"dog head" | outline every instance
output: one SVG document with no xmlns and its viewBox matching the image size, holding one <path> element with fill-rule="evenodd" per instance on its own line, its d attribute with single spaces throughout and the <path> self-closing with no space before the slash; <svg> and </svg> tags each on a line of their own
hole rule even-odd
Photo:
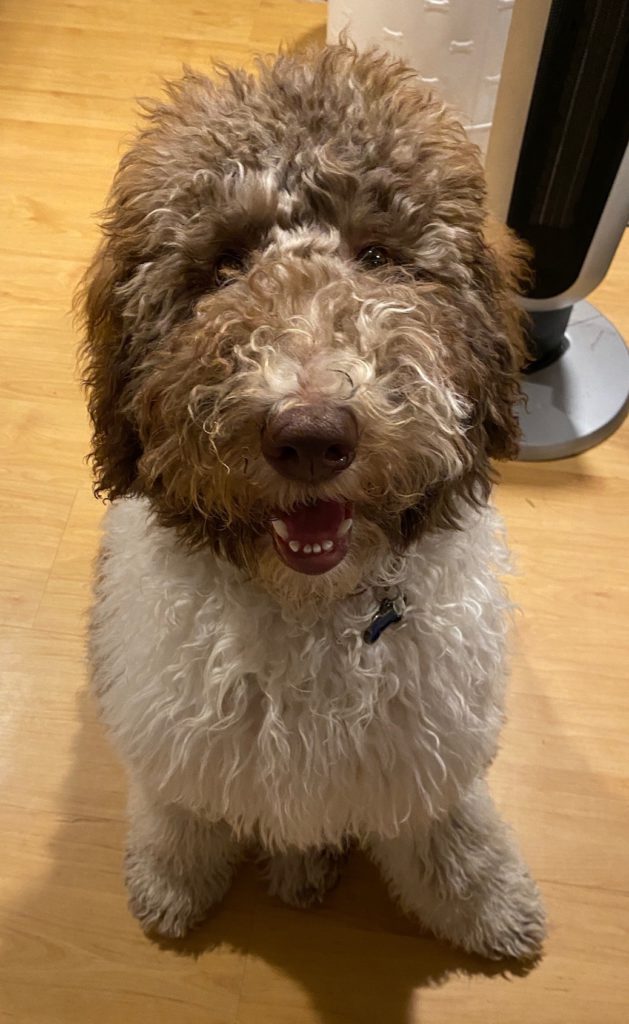
<svg viewBox="0 0 629 1024">
<path fill-rule="evenodd" d="M 87 275 L 83 295 L 86 327 L 85 358 L 97 493 L 110 497 L 147 495 L 162 524 L 174 527 L 191 547 L 210 546 L 291 598 L 306 592 L 348 593 L 383 552 L 400 552 L 429 528 L 455 527 L 464 504 L 486 501 L 491 482 L 490 458 L 513 458 L 517 449 L 518 372 L 524 358 L 520 319 L 512 295 L 520 264 L 517 247 L 506 235 L 498 242 L 489 239 L 483 176 L 476 152 L 452 114 L 421 86 L 413 70 L 377 52 L 361 55 L 342 45 L 309 57 L 284 55 L 254 76 L 224 69 L 218 83 L 192 73 L 169 87 L 168 102 L 151 105 L 147 124 L 118 169 L 105 217 L 103 243 Z"/>
</svg>

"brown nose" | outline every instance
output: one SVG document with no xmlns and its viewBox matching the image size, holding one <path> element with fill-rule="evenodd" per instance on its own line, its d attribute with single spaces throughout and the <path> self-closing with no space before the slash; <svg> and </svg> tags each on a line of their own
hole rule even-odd
<svg viewBox="0 0 629 1024">
<path fill-rule="evenodd" d="M 354 459 L 358 435 L 357 424 L 351 412 L 347 409 L 331 406 L 303 406 L 285 411 L 269 418 L 262 436 L 262 452 L 268 463 L 285 478 L 308 482 L 320 482 L 331 478 L 346 469 Z"/>
</svg>

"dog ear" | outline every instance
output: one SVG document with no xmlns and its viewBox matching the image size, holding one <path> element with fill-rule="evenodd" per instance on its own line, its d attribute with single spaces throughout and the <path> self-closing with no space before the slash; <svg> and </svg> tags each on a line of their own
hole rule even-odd
<svg viewBox="0 0 629 1024">
<path fill-rule="evenodd" d="M 521 401 L 520 374 L 528 358 L 526 343 L 526 315 L 517 302 L 517 295 L 528 276 L 529 250 L 503 225 L 489 217 L 485 226 L 485 237 L 477 268 L 490 319 L 476 353 L 478 363 L 482 370 L 478 399 L 480 406 L 480 421 L 488 456 L 498 459 L 514 459 L 519 449 L 520 429 L 516 411 L 517 404 Z"/>
<path fill-rule="evenodd" d="M 88 409 L 94 429 L 90 456 L 95 476 L 94 494 L 112 499 L 132 492 L 137 475 L 137 462 L 142 450 L 139 438 L 128 411 L 130 384 L 137 355 L 125 326 L 119 292 L 129 275 L 129 270 L 115 254 L 110 240 L 106 240 L 95 256 L 84 278 L 75 302 L 84 323 L 85 333 L 81 355 L 83 381 L 88 397 Z"/>
<path fill-rule="evenodd" d="M 463 393 L 471 399 L 473 410 L 467 435 L 471 458 L 470 466 L 460 478 L 439 482 L 428 491 L 417 504 L 405 510 L 399 521 L 398 531 L 391 540 L 402 549 L 432 528 L 455 528 L 459 525 L 462 500 L 468 504 L 477 505 L 486 501 L 495 478 L 489 459 L 514 459 L 517 455 L 521 435 L 515 408 L 521 399 L 520 373 L 528 358 L 525 327 L 526 317 L 517 302 L 517 294 L 528 273 L 529 249 L 519 241 L 503 225 L 490 223 L 478 249 L 475 264 L 478 286 L 483 296 L 484 317 L 475 336 L 467 339 L 469 346 L 466 351 L 461 350 L 456 377 Z"/>
</svg>

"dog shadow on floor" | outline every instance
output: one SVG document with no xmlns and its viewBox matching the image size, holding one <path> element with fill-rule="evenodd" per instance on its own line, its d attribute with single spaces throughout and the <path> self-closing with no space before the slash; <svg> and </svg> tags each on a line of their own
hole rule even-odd
<svg viewBox="0 0 629 1024">
<path fill-rule="evenodd" d="M 359 853 L 351 856 L 338 887 L 317 910 L 295 911 L 266 897 L 259 875 L 251 864 L 245 866 L 225 903 L 201 929 L 180 942 L 158 940 L 161 948 L 182 957 L 201 958 L 209 954 L 215 943 L 226 943 L 248 954 L 248 964 L 241 1006 L 243 1023 L 257 1019 L 256 1009 L 265 1006 L 271 1020 L 314 1020 L 323 1024 L 419 1024 L 424 1018 L 422 1011 L 422 990 L 437 988 L 455 977 L 522 975 L 532 969 L 516 965 L 494 964 L 457 952 L 429 936 L 421 934 L 417 926 L 398 915 L 374 869 Z M 246 901 L 252 906 L 252 920 L 244 941 L 231 908 Z M 293 998 L 296 1003 L 294 1017 L 286 1012 Z M 303 1005 L 310 1007 L 305 1017 Z"/>
<path fill-rule="evenodd" d="M 294 911 L 268 895 L 257 864 L 244 862 L 227 897 L 203 926 L 184 940 L 168 942 L 145 938 L 127 910 L 121 870 L 124 839 L 125 780 L 96 717 L 91 697 L 79 695 L 79 724 L 65 788 L 52 810 L 60 824 L 49 847 L 50 876 L 15 907 L 24 934 L 46 934 L 51 946 L 58 946 L 63 969 L 57 987 L 72 987 L 79 1008 L 83 999 L 94 1021 L 111 1021 L 114 1006 L 125 1005 L 130 984 L 143 1007 L 139 1020 L 156 1011 L 162 1024 L 191 1020 L 217 1024 L 226 1020 L 249 1024 L 263 1017 L 280 1023 L 304 1019 L 322 1024 L 414 1024 L 424 1019 L 421 994 L 455 976 L 518 974 L 517 965 L 495 965 L 454 951 L 421 932 L 395 909 L 375 869 L 358 853 L 350 856 L 341 881 L 322 906 L 311 911 Z M 24 981 L 18 999 L 30 999 L 31 983 Z M 97 978 L 107 976 L 107 989 L 104 993 Z M 38 977 L 35 960 L 28 967 Z M 42 1001 L 51 994 L 41 991 Z"/>
</svg>

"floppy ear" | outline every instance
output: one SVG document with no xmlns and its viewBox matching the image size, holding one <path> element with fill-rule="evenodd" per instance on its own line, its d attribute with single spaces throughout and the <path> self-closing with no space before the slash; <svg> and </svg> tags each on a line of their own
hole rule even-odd
<svg viewBox="0 0 629 1024">
<path fill-rule="evenodd" d="M 85 334 L 81 354 L 83 381 L 88 397 L 88 408 L 93 428 L 92 449 L 90 455 L 95 477 L 94 491 L 96 495 L 112 499 L 132 492 L 137 476 L 137 462 L 141 452 L 139 437 L 128 412 L 129 391 L 133 368 L 137 358 L 131 338 L 126 331 L 118 289 L 123 285 L 130 272 L 115 255 L 110 240 L 106 240 L 96 254 L 78 292 L 76 302 L 84 322 Z"/>
<path fill-rule="evenodd" d="M 488 217 L 485 227 L 484 251 L 479 264 L 480 279 L 492 320 L 484 349 L 477 354 L 486 368 L 480 399 L 482 428 L 485 434 L 487 455 L 499 459 L 512 459 L 518 456 L 520 429 L 515 407 L 521 401 L 520 374 L 528 359 L 526 340 L 526 315 L 517 302 L 517 295 L 529 275 L 529 249 L 500 223 Z"/>
<path fill-rule="evenodd" d="M 472 465 L 460 479 L 438 482 L 413 506 L 402 513 L 399 523 L 399 533 L 392 538 L 402 549 L 432 527 L 456 528 L 460 521 L 461 499 L 472 505 L 484 502 L 488 497 L 494 478 L 489 459 L 515 459 L 519 449 L 520 429 L 515 407 L 521 399 L 520 373 L 527 360 L 525 317 L 517 302 L 517 293 L 528 272 L 528 249 L 503 225 L 490 223 L 487 227 L 475 260 L 476 281 L 483 298 L 483 314 L 477 334 L 467 340 L 470 347 L 460 362 L 459 381 L 463 391 L 473 401 L 474 413 L 467 434 L 473 455 Z"/>
</svg>

